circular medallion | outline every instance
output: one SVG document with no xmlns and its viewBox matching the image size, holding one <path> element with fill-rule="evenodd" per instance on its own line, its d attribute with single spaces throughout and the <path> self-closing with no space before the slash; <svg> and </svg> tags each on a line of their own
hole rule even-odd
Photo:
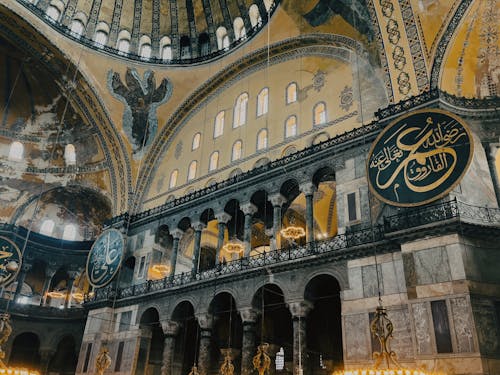
<svg viewBox="0 0 500 375">
<path fill-rule="evenodd" d="M 0 287 L 4 287 L 14 281 L 21 268 L 22 260 L 21 252 L 15 243 L 8 239 L 4 237 L 0 237 Z"/>
<path fill-rule="evenodd" d="M 104 286 L 111 282 L 118 271 L 122 261 L 124 250 L 124 241 L 121 232 L 116 229 L 109 229 L 104 232 L 97 238 L 90 251 L 87 260 L 86 271 L 89 282 L 94 287 L 99 288 Z"/>
<path fill-rule="evenodd" d="M 377 198 L 391 205 L 403 207 L 419 206 L 441 198 L 454 188 L 460 181 L 467 170 L 473 155 L 473 141 L 470 131 L 465 123 L 455 115 L 439 109 L 426 109 L 413 112 L 397 119 L 387 126 L 377 138 L 372 146 L 368 155 L 367 166 L 367 175 L 370 188 Z"/>
</svg>

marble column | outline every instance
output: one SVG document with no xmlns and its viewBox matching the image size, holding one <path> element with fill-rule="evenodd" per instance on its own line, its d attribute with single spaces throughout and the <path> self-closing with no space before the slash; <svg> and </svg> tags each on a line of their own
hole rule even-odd
<svg viewBox="0 0 500 375">
<path fill-rule="evenodd" d="M 245 248 L 244 253 L 244 257 L 248 257 L 250 255 L 251 247 L 251 231 L 253 214 L 257 212 L 257 207 L 250 202 L 239 205 L 245 217 L 244 224 L 244 244 Z"/>
<path fill-rule="evenodd" d="M 314 192 L 316 189 L 315 185 L 311 182 L 307 182 L 309 183 L 304 183 L 299 186 L 301 192 L 304 193 L 306 200 L 306 242 L 308 243 L 314 241 L 314 223 L 313 202 Z"/>
<path fill-rule="evenodd" d="M 194 247 L 192 261 L 192 274 L 194 275 L 198 272 L 199 266 L 201 247 L 201 238 L 202 232 L 205 227 L 205 224 L 201 222 L 195 222 L 191 224 L 194 231 Z"/>
<path fill-rule="evenodd" d="M 253 357 L 256 353 L 255 336 L 257 313 L 253 308 L 240 308 L 240 313 L 243 325 L 242 349 L 241 366 L 241 375 L 250 375 L 254 373 L 253 369 L 254 370 L 252 361 Z"/>
<path fill-rule="evenodd" d="M 72 296 L 72 291 L 74 283 L 75 280 L 79 273 L 78 271 L 68 271 L 68 276 L 69 276 L 67 285 L 67 289 L 64 304 L 64 308 L 66 308 L 70 307 L 70 304 Z"/>
<path fill-rule="evenodd" d="M 216 265 L 220 263 L 220 258 L 221 250 L 224 244 L 224 239 L 225 233 L 227 226 L 227 224 L 231 218 L 231 215 L 230 215 L 225 212 L 221 212 L 214 215 L 218 222 L 218 237 L 217 242 L 216 257 L 215 261 Z"/>
<path fill-rule="evenodd" d="M 197 315 L 197 320 L 200 327 L 200 338 L 198 356 L 198 368 L 201 375 L 207 375 L 209 372 L 211 364 L 210 361 L 210 344 L 212 336 L 213 318 L 212 314 L 201 314 Z"/>
<path fill-rule="evenodd" d="M 31 269 L 32 265 L 27 263 L 23 263 L 25 264 L 22 264 L 21 269 L 17 277 L 17 284 L 14 297 L 14 302 L 18 303 L 21 296 L 22 287 L 23 287 L 25 279 L 27 275 L 27 272 Z"/>
<path fill-rule="evenodd" d="M 497 152 L 500 147 L 500 143 L 484 143 L 484 146 L 491 176 L 495 194 L 497 201 L 497 203 L 500 207 L 500 183 L 498 174 L 496 166 L 496 158 Z"/>
<path fill-rule="evenodd" d="M 307 370 L 307 365 L 306 338 L 306 316 L 313 307 L 312 303 L 304 300 L 304 301 L 293 302 L 289 303 L 289 308 L 292 316 L 293 328 L 293 362 L 294 374 L 301 375 L 306 371 L 303 371 L 304 367 Z"/>
<path fill-rule="evenodd" d="M 39 349 L 40 359 L 40 370 L 41 375 L 45 375 L 48 374 L 48 369 L 50 362 L 56 351 L 52 348 L 41 348 Z"/>
<path fill-rule="evenodd" d="M 171 375 L 173 371 L 172 366 L 174 358 L 175 345 L 176 341 L 176 337 L 182 324 L 174 321 L 163 321 L 162 325 L 164 336 L 164 347 L 163 354 L 161 371 L 161 375 Z"/>
<path fill-rule="evenodd" d="M 55 266 L 51 267 L 50 266 L 45 269 L 45 278 L 42 290 L 42 293 L 40 301 L 40 306 L 44 306 L 46 304 L 47 300 L 47 294 L 49 291 L 50 285 L 52 278 L 58 269 Z"/>
<path fill-rule="evenodd" d="M 181 238 L 184 233 L 183 231 L 177 228 L 170 231 L 170 233 L 173 238 L 172 252 L 170 262 L 170 276 L 174 276 L 176 267 L 177 259 L 178 254 L 179 242 Z"/>
<path fill-rule="evenodd" d="M 282 207 L 287 201 L 285 197 L 279 193 L 277 193 L 269 196 L 269 200 L 273 207 L 273 221 L 274 241 L 271 242 L 271 250 L 281 249 L 281 235 L 280 230 L 281 232 L 282 218 L 281 214 L 282 212 Z"/>
</svg>

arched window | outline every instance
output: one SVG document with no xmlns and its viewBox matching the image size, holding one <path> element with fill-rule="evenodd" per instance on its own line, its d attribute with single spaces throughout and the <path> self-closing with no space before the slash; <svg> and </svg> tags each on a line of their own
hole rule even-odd
<svg viewBox="0 0 500 375">
<path fill-rule="evenodd" d="M 201 139 L 201 133 L 197 133 L 193 136 L 192 145 L 192 150 L 195 150 L 199 148 Z"/>
<path fill-rule="evenodd" d="M 248 13 L 250 18 L 250 22 L 252 27 L 260 26 L 262 24 L 262 20 L 258 6 L 256 4 L 252 4 L 249 9 Z"/>
<path fill-rule="evenodd" d="M 40 233 L 45 235 L 49 236 L 52 234 L 54 227 L 54 221 L 50 219 L 45 219 L 47 220 L 44 220 L 40 228 Z"/>
<path fill-rule="evenodd" d="M 236 40 L 243 39 L 247 38 L 246 37 L 246 31 L 243 20 L 241 17 L 236 17 L 233 23 L 233 28 Z"/>
<path fill-rule="evenodd" d="M 263 88 L 258 95 L 257 100 L 257 116 L 260 116 L 265 114 L 268 112 L 269 90 L 268 88 Z"/>
<path fill-rule="evenodd" d="M 214 130 L 214 138 L 216 138 L 222 135 L 223 134 L 224 126 L 224 119 L 225 113 L 226 112 L 222 111 L 218 113 L 215 119 Z"/>
<path fill-rule="evenodd" d="M 260 130 L 257 136 L 257 151 L 262 150 L 267 148 L 267 143 L 268 141 L 267 136 L 268 138 L 267 129 L 263 129 L 261 130 Z"/>
<path fill-rule="evenodd" d="M 180 43 L 181 59 L 190 59 L 191 57 L 191 42 L 189 37 L 185 35 L 180 38 Z"/>
<path fill-rule="evenodd" d="M 76 152 L 75 147 L 73 144 L 69 144 L 65 146 L 65 150 L 64 155 L 66 165 L 75 165 L 76 163 Z"/>
<path fill-rule="evenodd" d="M 289 84 L 286 89 L 286 104 L 290 104 L 296 102 L 297 100 L 297 84 L 294 82 L 293 82 Z"/>
<path fill-rule="evenodd" d="M 108 38 L 108 33 L 102 30 L 100 30 L 95 33 L 95 35 L 94 40 L 96 45 L 100 48 L 101 48 L 106 45 Z"/>
<path fill-rule="evenodd" d="M 228 35 L 225 35 L 222 41 L 223 48 L 224 50 L 228 50 L 230 46 L 230 42 L 229 37 Z"/>
<path fill-rule="evenodd" d="M 248 95 L 247 93 L 243 93 L 237 98 L 236 103 L 234 109 L 233 128 L 235 128 L 244 125 L 246 122 L 247 109 L 248 99 Z"/>
<path fill-rule="evenodd" d="M 211 154 L 209 162 L 209 166 L 208 170 L 211 171 L 216 170 L 218 167 L 219 156 L 219 152 L 217 151 L 215 151 Z"/>
<path fill-rule="evenodd" d="M 13 141 L 10 147 L 8 159 L 14 161 L 22 161 L 23 159 L 24 148 L 22 144 L 23 143 L 21 143 L 17 141 Z"/>
<path fill-rule="evenodd" d="M 217 30 L 216 32 L 218 49 L 220 50 L 228 48 L 230 43 L 229 44 L 229 39 L 226 28 L 222 26 L 220 26 Z"/>
<path fill-rule="evenodd" d="M 130 45 L 130 41 L 127 39 L 120 39 L 117 44 L 117 48 L 120 54 L 121 54 L 125 55 L 129 53 Z"/>
<path fill-rule="evenodd" d="M 79 38 L 82 36 L 84 31 L 85 27 L 82 21 L 78 20 L 73 20 L 70 27 L 71 33 L 75 36 Z"/>
<path fill-rule="evenodd" d="M 52 20 L 56 22 L 59 20 L 61 13 L 61 12 L 55 5 L 51 5 L 47 8 L 46 13 L 46 15 Z"/>
<path fill-rule="evenodd" d="M 201 33 L 198 38 L 198 42 L 199 56 L 204 56 L 209 54 L 210 52 L 210 39 L 207 33 Z"/>
<path fill-rule="evenodd" d="M 188 174 L 187 179 L 188 181 L 192 180 L 196 177 L 197 169 L 197 161 L 193 160 L 190 164 L 188 170 Z"/>
<path fill-rule="evenodd" d="M 316 125 L 325 124 L 326 122 L 326 106 L 324 102 L 320 102 L 315 105 L 313 111 L 313 124 Z"/>
<path fill-rule="evenodd" d="M 161 53 L 162 58 L 164 61 L 168 61 L 172 60 L 172 49 L 170 44 L 163 46 L 162 51 L 162 55 Z"/>
<path fill-rule="evenodd" d="M 241 159 L 242 155 L 242 142 L 240 139 L 233 144 L 232 149 L 231 157 L 231 161 L 235 161 Z"/>
<path fill-rule="evenodd" d="M 281 371 L 284 369 L 285 361 L 285 355 L 283 347 L 281 347 L 279 351 L 276 353 L 275 362 L 276 369 L 277 371 Z"/>
<path fill-rule="evenodd" d="M 297 117 L 294 115 L 290 115 L 287 119 L 285 123 L 285 138 L 287 138 L 292 137 L 297 135 Z"/>
<path fill-rule="evenodd" d="M 170 189 L 174 188 L 177 184 L 178 172 L 177 168 L 176 170 L 172 171 L 170 177 L 169 183 L 169 187 Z"/>
<path fill-rule="evenodd" d="M 268 12 L 271 11 L 274 6 L 274 0 L 264 0 L 264 4 L 266 9 Z"/>
<path fill-rule="evenodd" d="M 152 50 L 151 45 L 146 43 L 147 44 L 142 44 L 140 50 L 140 57 L 143 59 L 150 59 L 151 57 Z"/>
<path fill-rule="evenodd" d="M 65 240 L 74 240 L 76 237 L 76 232 L 77 234 L 76 227 L 76 226 L 72 224 L 69 224 L 64 227 L 64 229 L 62 239 Z"/>
</svg>

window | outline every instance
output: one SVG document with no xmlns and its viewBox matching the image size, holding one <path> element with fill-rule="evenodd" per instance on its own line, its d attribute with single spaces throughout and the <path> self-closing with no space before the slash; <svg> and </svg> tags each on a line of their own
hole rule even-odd
<svg viewBox="0 0 500 375">
<path fill-rule="evenodd" d="M 144 59 L 150 59 L 151 55 L 152 49 L 150 44 L 142 44 L 140 50 L 140 57 Z"/>
<path fill-rule="evenodd" d="M 106 45 L 108 37 L 108 34 L 104 31 L 100 30 L 95 33 L 95 37 L 94 40 L 97 46 L 101 48 L 102 48 L 102 46 Z"/>
<path fill-rule="evenodd" d="M 215 119 L 214 132 L 214 138 L 216 138 L 222 135 L 223 134 L 224 124 L 224 119 L 225 113 L 226 112 L 222 111 L 218 113 Z"/>
<path fill-rule="evenodd" d="M 269 97 L 268 96 L 269 92 L 268 88 L 263 88 L 258 95 L 257 100 L 257 116 L 265 115 L 268 111 L 268 101 Z"/>
<path fill-rule="evenodd" d="M 190 59 L 191 57 L 191 42 L 189 37 L 184 35 L 180 39 L 180 43 L 181 59 Z"/>
<path fill-rule="evenodd" d="M 248 95 L 247 93 L 243 93 L 237 98 L 234 110 L 233 128 L 236 128 L 245 124 L 246 122 L 246 118 L 248 99 Z"/>
<path fill-rule="evenodd" d="M 209 171 L 213 171 L 213 170 L 217 169 L 218 165 L 219 157 L 219 153 L 218 151 L 214 151 L 211 155 L 210 157 L 209 166 Z"/>
<path fill-rule="evenodd" d="M 119 332 L 123 332 L 129 330 L 130 328 L 132 317 L 132 312 L 131 310 L 129 311 L 125 311 L 120 314 L 119 331 Z"/>
<path fill-rule="evenodd" d="M 228 37 L 226 28 L 222 26 L 220 26 L 217 30 L 216 32 L 218 49 L 221 50 L 229 47 L 229 39 Z"/>
<path fill-rule="evenodd" d="M 161 56 L 164 61 L 170 61 L 172 58 L 172 49 L 170 44 L 169 44 L 162 47 L 162 51 Z"/>
<path fill-rule="evenodd" d="M 222 45 L 224 50 L 228 50 L 230 46 L 230 42 L 229 37 L 228 35 L 225 35 L 222 41 Z"/>
<path fill-rule="evenodd" d="M 285 123 L 285 138 L 287 138 L 292 137 L 297 135 L 297 117 L 294 115 L 288 117 Z"/>
<path fill-rule="evenodd" d="M 297 84 L 294 82 L 293 82 L 289 84 L 286 89 L 286 104 L 290 104 L 296 102 L 297 100 Z"/>
<path fill-rule="evenodd" d="M 316 125 L 325 124 L 326 122 L 326 107 L 325 103 L 321 102 L 315 105 L 313 111 L 313 124 Z"/>
<path fill-rule="evenodd" d="M 144 256 L 143 255 L 140 259 L 139 267 L 138 270 L 138 274 L 137 278 L 139 279 L 144 277 L 145 265 L 146 257 Z"/>
<path fill-rule="evenodd" d="M 40 233 L 46 235 L 51 235 L 53 231 L 54 227 L 54 221 L 50 219 L 46 219 L 42 224 L 40 228 Z"/>
<path fill-rule="evenodd" d="M 24 148 L 22 144 L 23 143 L 17 142 L 19 141 L 14 141 L 11 145 L 10 147 L 8 159 L 14 161 L 22 161 L 23 159 Z"/>
<path fill-rule="evenodd" d="M 274 5 L 274 0 L 264 0 L 264 4 L 267 11 L 270 12 L 272 9 Z"/>
<path fill-rule="evenodd" d="M 284 369 L 285 359 L 284 350 L 282 346 L 279 351 L 276 354 L 275 361 L 276 369 L 277 371 L 281 371 Z"/>
<path fill-rule="evenodd" d="M 74 240 L 76 237 L 76 229 L 75 225 L 71 224 L 69 224 L 65 226 L 63 233 L 62 239 L 65 240 Z"/>
<path fill-rule="evenodd" d="M 438 353 L 453 353 L 450 330 L 446 301 L 442 300 L 437 301 L 432 301 L 431 304 L 432 317 L 434 326 L 434 330 L 436 342 L 436 348 Z"/>
<path fill-rule="evenodd" d="M 85 28 L 83 23 L 79 20 L 73 20 L 71 24 L 70 29 L 74 36 L 80 37 L 83 35 L 84 29 Z"/>
<path fill-rule="evenodd" d="M 197 169 L 197 161 L 192 161 L 189 166 L 188 171 L 188 175 L 187 179 L 188 181 L 192 180 L 196 177 Z"/>
<path fill-rule="evenodd" d="M 172 171 L 170 177 L 169 183 L 169 187 L 170 189 L 175 187 L 177 184 L 178 172 L 177 168 L 176 170 Z"/>
<path fill-rule="evenodd" d="M 248 13 L 250 18 L 250 22 L 252 27 L 260 26 L 262 24 L 262 20 L 258 6 L 256 4 L 252 4 L 249 9 Z"/>
<path fill-rule="evenodd" d="M 193 136 L 192 145 L 192 150 L 195 150 L 199 148 L 201 139 L 201 133 L 197 133 Z"/>
<path fill-rule="evenodd" d="M 347 203 L 347 217 L 349 222 L 359 220 L 358 210 L 357 197 L 357 193 L 355 192 L 351 192 L 353 193 L 348 193 L 346 197 Z"/>
<path fill-rule="evenodd" d="M 46 11 L 46 15 L 51 19 L 56 22 L 58 21 L 61 14 L 60 10 L 55 6 L 54 5 L 50 5 L 47 9 Z"/>
<path fill-rule="evenodd" d="M 235 161 L 241 159 L 242 155 L 242 142 L 240 139 L 233 144 L 232 148 L 231 161 Z"/>
<path fill-rule="evenodd" d="M 129 53 L 130 43 L 131 42 L 127 39 L 120 39 L 118 42 L 117 46 L 119 53 L 124 55 Z"/>
<path fill-rule="evenodd" d="M 64 155 L 66 165 L 75 165 L 76 163 L 76 153 L 75 148 L 73 144 L 69 144 L 65 146 L 65 150 Z"/>
<path fill-rule="evenodd" d="M 87 346 L 84 363 L 83 370 L 84 373 L 88 371 L 88 367 L 90 360 L 90 358 L 92 350 L 92 343 L 88 343 Z"/>
<path fill-rule="evenodd" d="M 246 31 L 243 20 L 241 17 L 236 17 L 233 23 L 233 28 L 236 40 L 243 39 L 247 38 L 246 37 Z"/>
<path fill-rule="evenodd" d="M 124 348 L 124 342 L 122 341 L 120 341 L 118 347 L 116 358 L 114 371 L 116 372 L 120 372 Z"/>
<path fill-rule="evenodd" d="M 267 148 L 267 130 L 265 129 L 261 129 L 263 130 L 260 130 L 257 136 L 257 151 L 262 150 Z"/>
</svg>

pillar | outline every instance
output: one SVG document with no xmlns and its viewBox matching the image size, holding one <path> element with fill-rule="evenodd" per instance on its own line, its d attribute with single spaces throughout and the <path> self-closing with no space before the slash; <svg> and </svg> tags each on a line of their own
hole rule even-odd
<svg viewBox="0 0 500 375">
<path fill-rule="evenodd" d="M 251 247 L 251 232 L 252 220 L 253 214 L 257 212 L 257 207 L 250 202 L 240 205 L 240 207 L 244 214 L 245 219 L 244 222 L 244 244 L 245 248 L 244 253 L 244 257 L 248 257 L 250 255 Z"/>
<path fill-rule="evenodd" d="M 304 371 L 303 370 L 306 366 L 303 364 L 307 363 L 306 352 L 306 318 L 308 313 L 313 307 L 312 303 L 304 300 L 304 301 L 293 302 L 289 304 L 290 311 L 292 316 L 293 328 L 293 373 L 297 375 L 302 375 Z"/>
<path fill-rule="evenodd" d="M 254 370 L 252 361 L 253 357 L 256 353 L 255 348 L 255 336 L 256 322 L 257 314 L 255 310 L 251 308 L 244 308 L 240 310 L 240 314 L 242 319 L 243 327 L 242 347 L 241 368 L 241 375 L 250 375 L 254 373 Z"/>
<path fill-rule="evenodd" d="M 64 304 L 64 308 L 66 308 L 70 307 L 70 304 L 72 296 L 72 291 L 74 283 L 75 280 L 79 273 L 78 271 L 69 271 L 68 273 L 69 279 L 68 279 L 66 295 Z"/>
<path fill-rule="evenodd" d="M 219 264 L 220 260 L 220 258 L 221 250 L 224 244 L 224 239 L 225 233 L 227 226 L 227 224 L 231 218 L 231 215 L 230 215 L 225 212 L 221 212 L 214 215 L 218 222 L 218 236 L 216 254 L 215 265 Z"/>
<path fill-rule="evenodd" d="M 24 282 L 27 275 L 27 272 L 31 269 L 32 265 L 27 263 L 23 263 L 25 264 L 22 264 L 21 269 L 18 276 L 17 277 L 17 284 L 15 293 L 14 298 L 14 302 L 18 303 L 21 296 L 21 293 Z"/>
<path fill-rule="evenodd" d="M 47 300 L 47 294 L 49 291 L 50 285 L 52 278 L 57 270 L 56 267 L 50 267 L 50 266 L 45 269 L 45 278 L 42 290 L 42 293 L 40 301 L 40 306 L 44 306 L 46 304 Z"/>
<path fill-rule="evenodd" d="M 282 212 L 282 207 L 287 201 L 285 197 L 279 193 L 268 196 L 273 208 L 273 221 L 274 241 L 271 242 L 271 250 L 281 249 L 281 233 L 280 235 L 282 220 L 281 214 Z"/>
<path fill-rule="evenodd" d="M 500 143 L 491 143 L 489 144 L 485 143 L 484 145 L 489 168 L 491 176 L 495 194 L 497 201 L 497 203 L 500 207 L 500 185 L 499 178 L 496 166 L 496 158 L 497 152 L 500 147 Z"/>
<path fill-rule="evenodd" d="M 176 341 L 176 337 L 182 324 L 174 321 L 163 321 L 162 325 L 164 336 L 164 343 L 163 358 L 161 370 L 161 375 L 170 375 L 173 373 L 172 366 L 174 358 L 175 345 Z"/>
<path fill-rule="evenodd" d="M 176 265 L 178 252 L 179 244 L 179 242 L 181 238 L 184 233 L 183 231 L 177 228 L 169 232 L 173 236 L 173 241 L 172 252 L 170 262 L 170 276 L 174 276 L 175 274 Z"/>
<path fill-rule="evenodd" d="M 197 320 L 200 327 L 200 338 L 198 356 L 198 369 L 201 375 L 207 375 L 211 365 L 210 360 L 210 344 L 212 336 L 213 316 L 207 313 L 208 314 L 201 314 L 197 315 Z"/>
<path fill-rule="evenodd" d="M 191 224 L 195 232 L 194 235 L 194 248 L 192 262 L 192 274 L 195 275 L 198 271 L 200 258 L 201 244 L 201 239 L 202 231 L 206 225 L 201 222 L 195 222 Z"/>
<path fill-rule="evenodd" d="M 307 182 L 309 183 L 304 183 L 299 186 L 301 192 L 304 193 L 306 200 L 306 242 L 309 243 L 314 241 L 314 223 L 313 202 L 314 192 L 316 189 L 315 185 L 311 182 Z"/>
</svg>

